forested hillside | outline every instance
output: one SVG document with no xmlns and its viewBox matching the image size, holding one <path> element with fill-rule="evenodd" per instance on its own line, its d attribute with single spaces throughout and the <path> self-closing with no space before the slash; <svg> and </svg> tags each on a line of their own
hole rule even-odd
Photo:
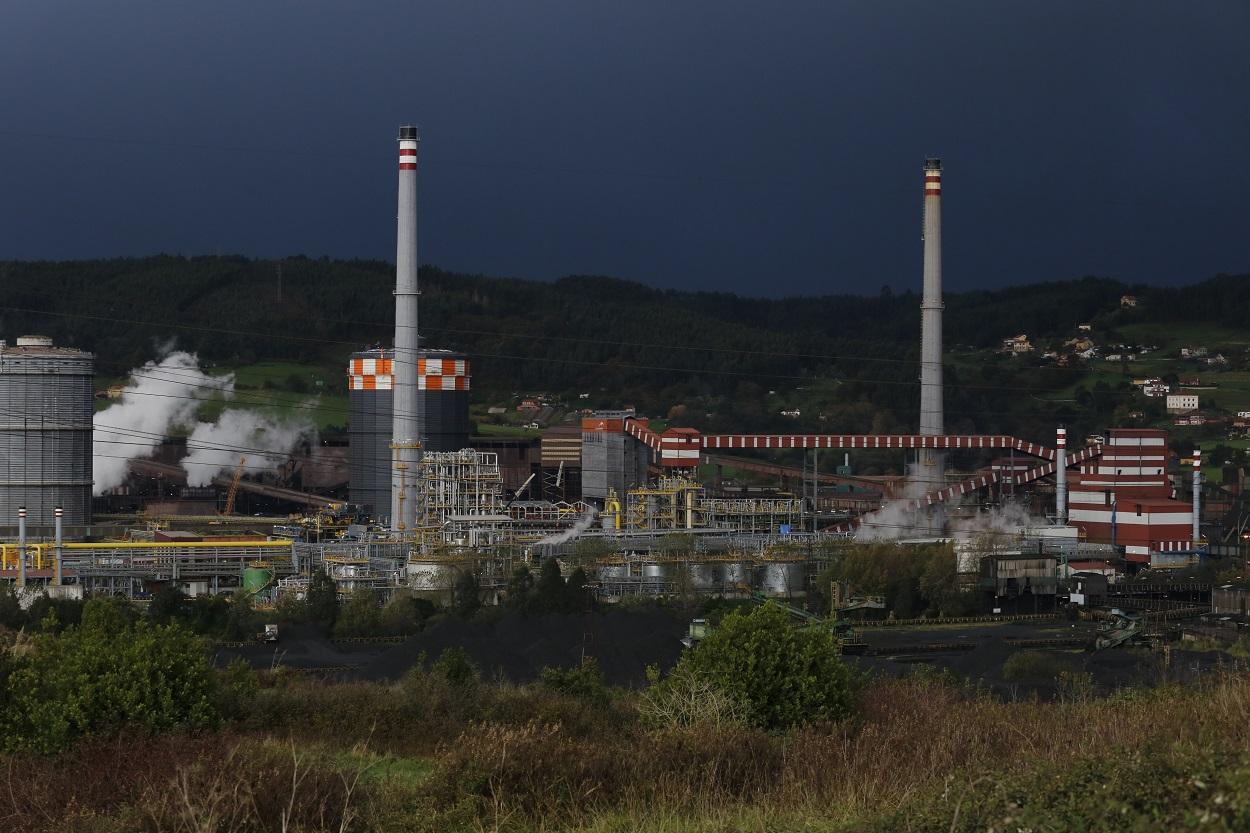
<svg viewBox="0 0 1250 833">
<path fill-rule="evenodd" d="M 915 427 L 920 297 L 913 292 L 775 299 L 662 290 L 604 277 L 570 277 L 549 283 L 459 274 L 422 268 L 421 321 L 428 343 L 473 354 L 475 389 L 487 400 L 521 391 L 592 392 L 591 404 L 630 404 L 648 412 L 707 427 L 775 427 L 797 423 L 779 415 L 782 405 L 803 410 L 797 424 L 829 430 L 889 430 Z M 376 261 L 159 256 L 139 259 L 0 263 L 0 338 L 36 331 L 98 353 L 100 373 L 114 376 L 151 358 L 171 339 L 210 362 L 235 366 L 280 359 L 337 368 L 352 349 L 391 341 L 393 265 Z M 1026 332 L 1039 346 L 1074 336 L 1078 322 L 1092 322 L 1101 340 L 1128 325 L 1203 322 L 1241 329 L 1250 301 L 1250 278 L 1225 275 L 1181 289 L 1159 289 L 1098 278 L 946 295 L 948 428 L 963 431 L 1011 431 L 1043 437 L 1060 417 L 1077 424 L 1111 418 L 1123 402 L 1113 394 L 1077 405 L 1069 396 L 1046 401 L 1050 394 L 1070 389 L 1087 371 L 1030 360 L 1007 360 L 985 353 L 1006 337 Z M 1140 299 L 1135 309 L 1121 309 L 1119 298 L 1129 292 Z"/>
</svg>

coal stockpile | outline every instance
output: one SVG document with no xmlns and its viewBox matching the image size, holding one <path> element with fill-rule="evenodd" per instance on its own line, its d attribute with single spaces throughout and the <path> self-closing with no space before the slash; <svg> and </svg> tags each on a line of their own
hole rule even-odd
<svg viewBox="0 0 1250 833">
<path fill-rule="evenodd" d="M 1154 686 L 1164 681 L 1193 682 L 1228 665 L 1228 657 L 1217 652 L 1174 651 L 1170 660 L 1161 652 L 1142 647 L 1121 647 L 1100 651 L 1091 650 L 1097 632 L 1094 623 L 1015 623 L 888 630 L 864 629 L 862 635 L 872 654 L 847 659 L 863 670 L 894 676 L 912 673 L 921 664 L 949 672 L 1006 700 L 1034 697 L 1053 699 L 1062 695 L 1059 674 L 1080 675 L 1089 682 L 1089 694 L 1108 695 L 1124 689 Z M 1025 652 L 1045 657 L 1029 667 L 1007 670 L 1011 658 Z"/>
<path fill-rule="evenodd" d="M 465 649 L 485 680 L 534 681 L 545 667 L 575 667 L 583 657 L 594 657 L 610 685 L 634 687 L 644 685 L 646 668 L 651 664 L 668 671 L 680 656 L 687 621 L 659 611 L 633 612 L 612 611 L 580 615 L 552 614 L 533 616 L 514 614 L 477 621 L 444 618 L 433 623 L 421 633 L 401 642 L 333 641 L 314 626 L 284 626 L 279 644 L 218 646 L 214 660 L 221 667 L 240 657 L 257 669 L 283 667 L 340 680 L 397 680 L 424 656 L 430 664 L 450 647 Z"/>
<path fill-rule="evenodd" d="M 432 662 L 447 648 L 458 647 L 466 651 L 485 678 L 525 682 L 537 679 L 543 667 L 572 667 L 580 663 L 582 656 L 594 657 L 610 685 L 637 687 L 644 683 L 647 665 L 655 665 L 665 670 L 674 666 L 682 650 L 680 639 L 686 633 L 686 622 L 659 611 L 639 612 L 610 612 L 580 615 L 552 614 L 540 616 L 505 615 L 494 621 L 468 621 L 448 619 L 435 623 L 420 634 L 362 664 L 354 676 L 361 679 L 396 679 L 415 664 L 422 653 Z"/>
</svg>

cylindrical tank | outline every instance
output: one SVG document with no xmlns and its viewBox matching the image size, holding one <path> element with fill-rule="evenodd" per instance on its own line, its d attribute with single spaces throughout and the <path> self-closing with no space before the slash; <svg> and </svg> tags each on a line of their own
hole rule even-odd
<svg viewBox="0 0 1250 833">
<path fill-rule="evenodd" d="M 751 584 L 751 572 L 747 565 L 740 562 L 730 562 L 722 565 L 722 579 L 726 589 L 730 591 L 736 589 L 738 585 Z"/>
<path fill-rule="evenodd" d="M 801 562 L 780 562 L 765 564 L 756 568 L 757 578 L 757 589 L 766 595 L 775 596 L 789 596 L 805 592 L 806 588 L 806 574 L 805 565 Z"/>
<path fill-rule="evenodd" d="M 394 379 L 393 372 L 394 350 L 373 349 L 352 353 L 348 368 L 349 430 L 349 499 L 377 518 L 383 519 L 390 514 L 391 498 Z M 417 368 L 419 422 L 424 451 L 457 451 L 468 447 L 470 427 L 469 411 L 470 363 L 464 354 L 441 350 L 425 349 L 419 353 Z"/>
<path fill-rule="evenodd" d="M 414 590 L 433 591 L 443 591 L 448 590 L 453 586 L 456 576 L 455 568 L 447 564 L 423 562 L 415 562 L 407 564 L 407 573 L 410 587 Z"/>
<path fill-rule="evenodd" d="M 670 579 L 673 573 L 671 566 L 667 564 L 652 563 L 650 564 L 644 564 L 642 568 L 642 575 L 645 580 L 657 581 Z"/>
<path fill-rule="evenodd" d="M 618 565 L 605 565 L 598 568 L 598 577 L 601 582 L 619 581 L 628 579 L 630 574 L 629 567 L 626 563 Z"/>
<path fill-rule="evenodd" d="M 12 346 L 0 341 L 0 527 L 15 524 L 19 507 L 26 506 L 33 535 L 51 534 L 56 506 L 64 507 L 63 523 L 68 527 L 86 527 L 90 522 L 92 475 L 93 355 L 76 349 L 56 347 L 46 336 L 22 336 Z"/>
<path fill-rule="evenodd" d="M 721 565 L 713 563 L 692 563 L 688 565 L 690 585 L 692 590 L 700 591 L 722 590 L 722 574 Z"/>
<path fill-rule="evenodd" d="M 245 593 L 249 595 L 254 595 L 264 590 L 273 581 L 273 571 L 267 568 L 252 566 L 244 567 L 242 578 L 242 586 Z"/>
</svg>

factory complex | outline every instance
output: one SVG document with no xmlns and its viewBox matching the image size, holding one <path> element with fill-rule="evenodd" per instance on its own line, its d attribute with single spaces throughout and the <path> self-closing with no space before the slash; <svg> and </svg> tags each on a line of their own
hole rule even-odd
<svg viewBox="0 0 1250 833">
<path fill-rule="evenodd" d="M 1204 507 L 1200 452 L 1182 476 L 1164 430 L 1108 427 L 1102 436 L 1070 446 L 1062 424 L 1048 437 L 947 433 L 943 409 L 941 161 L 923 162 L 923 277 L 919 415 L 916 434 L 753 433 L 705 433 L 690 427 L 657 425 L 630 409 L 588 412 L 532 441 L 473 437 L 469 407 L 475 357 L 429 344 L 421 335 L 417 275 L 418 131 L 405 125 L 399 135 L 395 329 L 391 347 L 365 347 L 344 357 L 349 427 L 347 500 L 245 477 L 252 448 L 227 448 L 239 465 L 213 475 L 200 513 L 153 519 L 93 512 L 93 355 L 31 335 L 0 345 L 0 578 L 23 595 L 144 597 L 171 583 L 191 595 L 246 592 L 263 605 L 306 592 L 315 570 L 325 569 L 344 595 L 365 587 L 385 598 L 400 591 L 447 596 L 462 575 L 472 572 L 486 601 L 499 600 L 516 568 L 557 558 L 566 575 L 581 566 L 599 599 L 693 593 L 802 599 L 835 552 L 863 541 L 953 541 L 962 585 L 987 612 L 1049 610 L 1096 595 L 1075 590 L 1099 577 L 1113 585 L 1140 573 L 1189 567 L 1217 553 L 1204 534 L 1224 520 Z M 902 476 L 856 475 L 854 460 L 862 452 L 896 455 Z M 181 470 L 169 460 L 130 459 L 133 473 L 177 481 Z M 258 495 L 283 512 L 261 517 L 233 514 L 239 492 Z M 777 479 L 776 486 L 725 481 L 726 470 Z M 224 512 L 215 499 L 217 486 L 228 494 Z"/>
</svg>

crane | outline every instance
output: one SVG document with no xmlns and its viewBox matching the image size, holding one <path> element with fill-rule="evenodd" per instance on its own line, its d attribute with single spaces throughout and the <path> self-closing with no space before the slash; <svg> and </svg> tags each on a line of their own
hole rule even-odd
<svg viewBox="0 0 1250 833">
<path fill-rule="evenodd" d="M 505 504 L 504 509 L 507 510 L 526 490 L 537 474 L 532 473 L 516 491 L 511 499 Z"/>
<path fill-rule="evenodd" d="M 238 463 L 235 468 L 227 494 L 225 506 L 221 514 L 225 516 L 233 515 L 240 482 L 244 469 L 246 461 L 246 456 L 241 456 Z"/>
</svg>

